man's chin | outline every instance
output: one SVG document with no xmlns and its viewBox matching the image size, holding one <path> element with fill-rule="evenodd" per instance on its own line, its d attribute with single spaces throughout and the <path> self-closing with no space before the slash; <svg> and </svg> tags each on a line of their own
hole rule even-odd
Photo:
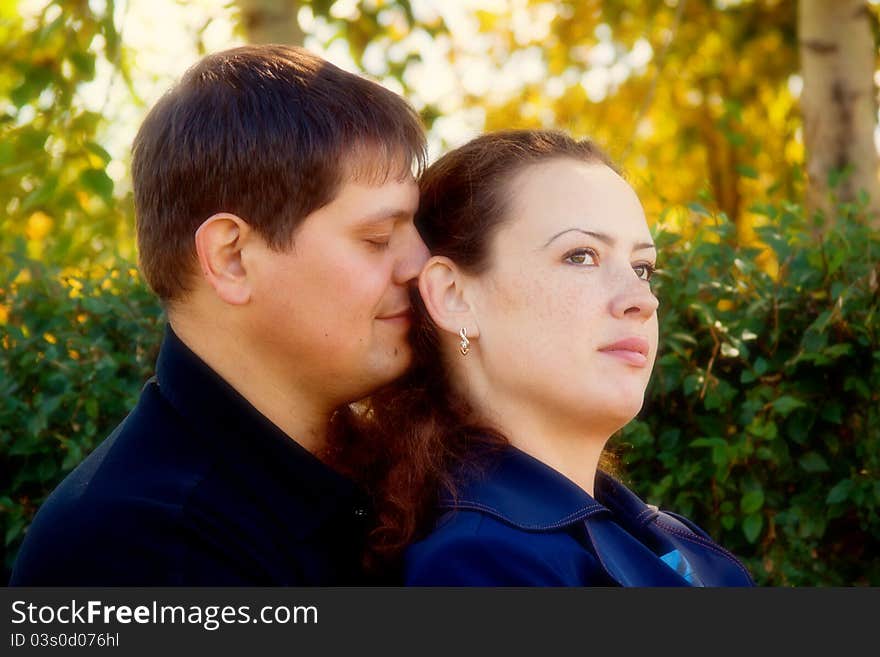
<svg viewBox="0 0 880 657">
<path fill-rule="evenodd" d="M 388 357 L 384 375 L 384 380 L 380 387 L 387 385 L 398 379 L 408 371 L 413 361 L 413 356 L 412 349 L 409 344 L 404 344 L 394 347 L 393 351 Z"/>
<path fill-rule="evenodd" d="M 369 377 L 364 377 L 364 385 L 358 400 L 368 397 L 398 381 L 408 370 L 412 362 L 412 348 L 408 345 L 401 345 L 395 347 L 386 354 L 381 362 L 374 363 Z"/>
</svg>

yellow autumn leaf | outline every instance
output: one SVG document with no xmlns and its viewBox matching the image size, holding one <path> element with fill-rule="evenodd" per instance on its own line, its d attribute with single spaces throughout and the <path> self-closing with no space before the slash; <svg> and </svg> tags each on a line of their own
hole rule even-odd
<svg viewBox="0 0 880 657">
<path fill-rule="evenodd" d="M 53 218 L 41 211 L 32 214 L 28 219 L 25 231 L 25 235 L 29 241 L 37 242 L 43 240 L 47 234 L 51 231 L 54 223 Z"/>
</svg>

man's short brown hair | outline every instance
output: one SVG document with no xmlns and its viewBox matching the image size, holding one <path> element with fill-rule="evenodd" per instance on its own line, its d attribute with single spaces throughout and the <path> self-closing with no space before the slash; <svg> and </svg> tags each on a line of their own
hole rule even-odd
<svg viewBox="0 0 880 657">
<path fill-rule="evenodd" d="M 343 70 L 301 48 L 277 45 L 257 45 L 231 49 L 207 56 L 194 65 L 151 109 L 134 140 L 132 168 L 140 265 L 148 284 L 164 302 L 178 301 L 190 288 L 196 255 L 194 235 L 201 222 L 217 212 L 230 212 L 247 221 L 273 248 L 280 250 L 291 247 L 295 230 L 306 216 L 333 200 L 341 184 L 349 180 L 381 181 L 394 174 L 404 177 L 425 164 L 425 134 L 418 115 L 403 98 L 372 81 Z"/>
</svg>

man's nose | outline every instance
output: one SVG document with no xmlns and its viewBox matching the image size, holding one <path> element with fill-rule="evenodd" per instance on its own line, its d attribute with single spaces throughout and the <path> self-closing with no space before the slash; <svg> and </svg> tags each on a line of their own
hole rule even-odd
<svg viewBox="0 0 880 657">
<path fill-rule="evenodd" d="M 418 277 L 424 265 L 430 257 L 430 253 L 413 223 L 406 225 L 404 238 L 400 242 L 400 251 L 396 265 L 394 278 L 396 283 L 404 284 Z"/>
</svg>

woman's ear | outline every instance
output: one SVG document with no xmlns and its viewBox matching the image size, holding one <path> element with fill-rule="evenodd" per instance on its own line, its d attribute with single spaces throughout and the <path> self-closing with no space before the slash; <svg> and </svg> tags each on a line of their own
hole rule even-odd
<svg viewBox="0 0 880 657">
<path fill-rule="evenodd" d="M 441 256 L 432 256 L 425 265 L 419 277 L 419 291 L 427 311 L 438 328 L 458 336 L 460 329 L 465 328 L 469 338 L 479 338 L 479 330 L 473 308 L 467 299 L 465 277 L 459 268 L 448 258 Z"/>
<path fill-rule="evenodd" d="M 215 291 L 218 297 L 225 302 L 234 305 L 244 305 L 251 299 L 252 287 L 242 257 L 242 249 L 245 242 L 253 234 L 250 226 L 238 216 L 227 213 L 217 213 L 208 218 L 200 225 L 195 234 L 195 245 L 201 271 L 204 278 Z"/>
</svg>

